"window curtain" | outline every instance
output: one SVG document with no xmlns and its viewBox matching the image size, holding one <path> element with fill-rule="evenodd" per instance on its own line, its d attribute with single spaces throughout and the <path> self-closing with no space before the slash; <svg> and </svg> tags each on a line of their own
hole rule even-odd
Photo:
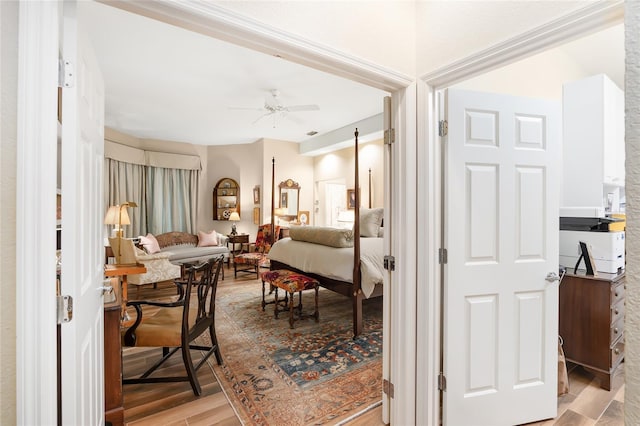
<svg viewBox="0 0 640 426">
<path fill-rule="evenodd" d="M 146 199 L 146 177 L 144 165 L 128 163 L 109 158 L 105 158 L 105 207 L 121 204 L 127 201 L 134 201 L 139 207 L 128 207 L 127 210 L 132 224 L 123 226 L 123 233 L 124 237 L 129 238 L 145 235 L 148 227 L 147 220 L 147 205 L 141 201 Z"/>
<path fill-rule="evenodd" d="M 146 201 L 147 209 L 150 213 L 147 219 L 147 228 L 149 233 L 156 234 L 172 231 L 181 231 L 195 234 L 196 230 L 197 196 L 200 170 L 191 170 L 156 167 L 147 167 L 146 172 L 148 189 Z"/>
</svg>

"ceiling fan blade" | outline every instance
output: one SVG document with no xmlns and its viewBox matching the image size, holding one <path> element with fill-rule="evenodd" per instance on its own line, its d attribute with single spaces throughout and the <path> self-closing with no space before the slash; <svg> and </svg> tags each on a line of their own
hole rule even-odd
<svg viewBox="0 0 640 426">
<path fill-rule="evenodd" d="M 255 120 L 251 123 L 254 124 L 255 124 L 263 118 L 265 117 L 274 114 L 271 112 L 266 112 L 260 116 Z"/>
<path fill-rule="evenodd" d="M 285 107 L 286 110 L 290 112 L 311 111 L 316 111 L 320 109 L 319 106 L 314 104 L 315 105 L 296 105 Z"/>
<path fill-rule="evenodd" d="M 256 111 L 264 111 L 264 108 L 256 108 L 238 107 L 228 107 L 229 110 L 239 110 Z"/>
</svg>

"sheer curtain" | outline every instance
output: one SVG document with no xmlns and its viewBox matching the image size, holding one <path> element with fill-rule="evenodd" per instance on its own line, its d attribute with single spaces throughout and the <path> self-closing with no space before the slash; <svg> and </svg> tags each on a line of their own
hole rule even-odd
<svg viewBox="0 0 640 426">
<path fill-rule="evenodd" d="M 135 237 L 146 234 L 147 227 L 147 212 L 146 203 L 140 201 L 146 200 L 146 177 L 144 165 L 128 163 L 108 158 L 105 158 L 105 203 L 105 207 L 121 204 L 127 201 L 133 201 L 139 204 L 137 208 L 128 208 L 128 213 L 132 224 L 123 226 L 124 236 L 128 238 Z"/>
<path fill-rule="evenodd" d="M 176 169 L 147 166 L 146 171 L 148 189 L 146 200 L 147 210 L 149 214 L 147 220 L 147 232 L 158 234 L 171 231 L 181 231 L 191 233 L 196 233 L 196 220 L 198 185 L 200 170 Z"/>
</svg>

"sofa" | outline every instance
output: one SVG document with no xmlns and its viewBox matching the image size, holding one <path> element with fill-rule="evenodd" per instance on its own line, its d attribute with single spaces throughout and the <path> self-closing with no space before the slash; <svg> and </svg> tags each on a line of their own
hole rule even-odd
<svg viewBox="0 0 640 426">
<path fill-rule="evenodd" d="M 142 274 L 132 274 L 128 276 L 128 284 L 134 284 L 138 286 L 172 280 L 181 277 L 181 266 L 170 262 L 166 253 L 160 253 L 148 254 L 135 246 L 133 240 L 128 239 L 108 238 L 115 255 L 119 254 L 119 262 L 123 264 L 128 264 L 139 263 L 144 265 L 147 271 Z"/>
<path fill-rule="evenodd" d="M 184 232 L 169 232 L 153 236 L 149 234 L 140 237 L 140 243 L 148 254 L 160 253 L 167 254 L 169 261 L 175 264 L 194 263 L 206 260 L 220 254 L 224 255 L 225 261 L 229 266 L 230 252 L 227 246 L 228 238 L 224 235 L 213 231 L 209 233 L 200 232 L 196 235 Z M 153 242 L 154 238 L 157 245 Z"/>
</svg>

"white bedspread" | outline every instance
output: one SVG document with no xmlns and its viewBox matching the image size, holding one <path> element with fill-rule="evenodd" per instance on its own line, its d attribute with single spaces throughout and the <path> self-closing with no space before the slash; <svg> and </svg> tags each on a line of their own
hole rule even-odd
<svg viewBox="0 0 640 426">
<path fill-rule="evenodd" d="M 271 248 L 268 254 L 269 259 L 281 262 L 305 272 L 313 273 L 330 278 L 351 283 L 353 275 L 353 248 L 338 248 L 284 238 L 276 242 Z M 368 299 L 374 290 L 375 284 L 383 284 L 383 238 L 361 238 L 361 286 L 364 296 Z"/>
</svg>

